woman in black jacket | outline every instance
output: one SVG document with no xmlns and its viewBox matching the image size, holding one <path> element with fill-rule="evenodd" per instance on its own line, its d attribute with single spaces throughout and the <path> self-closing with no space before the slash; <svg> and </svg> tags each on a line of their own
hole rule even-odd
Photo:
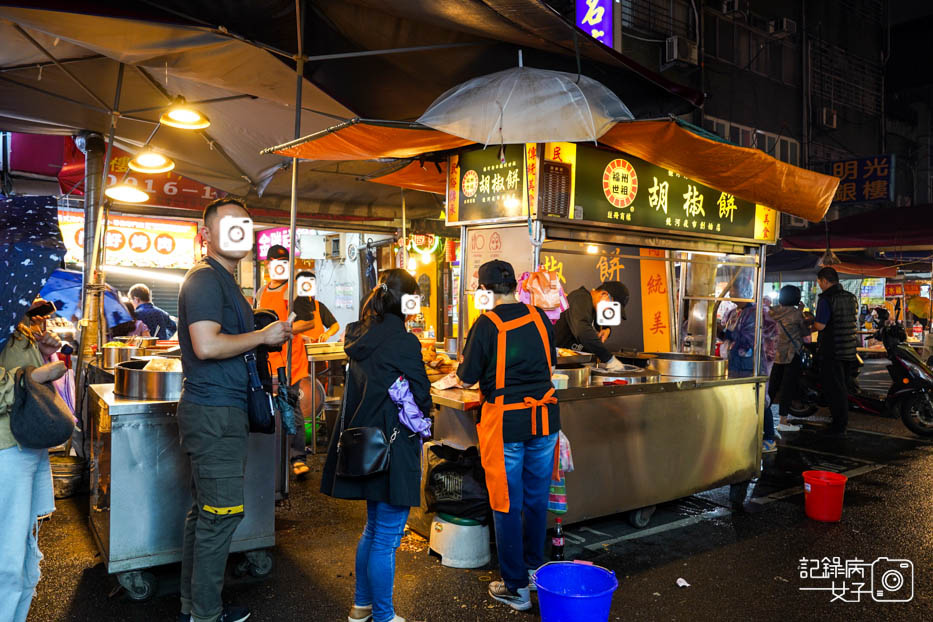
<svg viewBox="0 0 933 622">
<path fill-rule="evenodd" d="M 359 427 L 379 427 L 392 442 L 388 471 L 363 478 L 347 478 L 337 475 L 337 444 L 340 426 L 332 439 L 323 472 L 321 492 L 337 498 L 367 500 L 367 522 L 357 548 L 356 561 L 356 586 L 354 604 L 348 617 L 349 622 L 404 622 L 403 618 L 395 615 L 392 600 L 394 578 L 395 550 L 400 544 L 410 507 L 420 505 L 420 437 L 400 424 L 397 405 L 389 398 L 388 389 L 401 375 L 407 379 L 415 401 L 424 415 L 431 412 L 430 384 L 425 371 L 418 339 L 406 331 L 401 306 L 402 295 L 418 293 L 416 280 L 404 269 L 386 271 L 364 305 L 361 321 L 348 325 L 344 347 L 350 361 L 345 396 L 343 429 Z"/>
</svg>

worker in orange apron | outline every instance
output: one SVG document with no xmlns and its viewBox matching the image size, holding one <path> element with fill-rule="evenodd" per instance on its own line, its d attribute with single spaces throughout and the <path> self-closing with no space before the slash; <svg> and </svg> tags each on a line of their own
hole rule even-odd
<svg viewBox="0 0 933 622">
<path fill-rule="evenodd" d="M 292 439 L 290 453 L 293 474 L 302 479 L 309 471 L 307 464 L 303 421 L 305 417 L 310 417 L 323 397 L 318 389 L 316 396 L 304 345 L 308 342 L 326 341 L 339 330 L 339 325 L 329 310 L 312 297 L 297 295 L 293 307 L 295 318 L 293 324 L 292 359 L 290 383 L 299 396 L 298 433 Z M 287 299 L 287 268 L 282 272 L 282 265 L 274 262 L 288 262 L 289 251 L 280 245 L 273 245 L 267 252 L 267 272 L 270 279 L 269 283 L 261 289 L 257 297 L 258 307 L 268 309 L 276 313 L 280 320 L 286 320 L 289 314 Z M 287 366 L 287 351 L 284 345 L 281 350 L 269 352 L 269 362 L 275 378 L 278 368 Z M 314 279 L 313 272 L 300 272 L 296 274 L 296 284 L 301 278 Z"/>
<path fill-rule="evenodd" d="M 511 264 L 498 260 L 484 263 L 478 270 L 479 287 L 493 292 L 496 306 L 476 320 L 467 338 L 463 359 L 456 373 L 465 387 L 479 382 L 483 398 L 481 417 L 477 427 L 481 457 L 494 518 L 499 563 L 503 580 L 490 582 L 489 595 L 519 611 L 530 609 L 529 576 L 543 563 L 549 486 L 556 467 L 556 445 L 560 425 L 558 404 L 551 381 L 551 370 L 556 358 L 552 325 L 543 311 L 535 306 L 520 304 L 515 299 L 516 278 Z"/>
</svg>

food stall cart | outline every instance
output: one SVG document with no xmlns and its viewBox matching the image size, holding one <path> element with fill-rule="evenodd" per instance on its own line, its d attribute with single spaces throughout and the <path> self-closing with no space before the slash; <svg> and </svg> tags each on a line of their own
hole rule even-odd
<svg viewBox="0 0 933 622">
<path fill-rule="evenodd" d="M 506 147 L 503 160 L 494 148 L 464 150 L 450 158 L 448 189 L 448 224 L 460 226 L 464 260 L 462 293 L 463 325 L 468 327 L 478 314 L 471 301 L 479 265 L 493 258 L 512 262 L 518 275 L 537 266 L 558 273 L 567 292 L 580 285 L 591 289 L 606 279 L 623 281 L 632 294 L 626 313 L 629 319 L 617 328 L 628 351 L 620 356 L 623 361 L 640 364 L 608 377 L 596 371 L 580 375 L 584 384 L 558 391 L 563 429 L 573 448 L 576 471 L 567 474 L 568 511 L 565 524 L 630 510 L 637 526 L 646 526 L 654 505 L 727 484 L 734 485 L 734 499 L 744 499 L 746 483 L 760 472 L 762 420 L 766 395 L 764 370 L 746 378 L 729 378 L 724 360 L 714 356 L 717 308 L 726 300 L 752 302 L 756 304 L 756 337 L 760 343 L 763 270 L 766 245 L 776 241 L 778 217 L 775 211 L 708 187 L 629 154 L 582 144 L 549 143 Z M 460 447 L 476 444 L 475 419 L 480 399 L 475 390 L 435 390 L 436 414 L 435 441 Z M 751 299 L 728 298 L 729 285 L 742 272 L 755 286 Z M 581 368 L 569 357 L 559 356 L 558 367 Z"/>
<path fill-rule="evenodd" d="M 175 411 L 182 384 L 182 371 L 145 371 L 146 359 L 115 364 L 112 383 L 91 384 L 89 388 L 89 407 L 93 454 L 90 509 L 90 527 L 108 572 L 115 575 L 131 600 L 146 600 L 157 592 L 157 577 L 147 568 L 181 561 L 183 529 L 186 514 L 191 506 L 189 461 L 180 445 Z M 263 577 L 272 571 L 272 558 L 268 551 L 274 544 L 275 470 L 275 435 L 250 434 L 245 480 L 245 515 L 233 536 L 231 552 L 246 551 L 245 559 L 237 566 L 237 571 Z M 109 372 L 92 364 L 97 378 Z"/>
<path fill-rule="evenodd" d="M 744 496 L 745 484 L 759 471 L 765 378 L 756 373 L 751 378 L 701 377 L 700 369 L 714 365 L 715 318 L 725 292 L 743 269 L 755 287 L 749 302 L 761 303 L 765 247 L 776 239 L 778 214 L 766 206 L 816 222 L 824 216 L 839 183 L 838 179 L 785 164 L 759 150 L 737 147 L 677 119 L 619 122 L 602 129 L 597 141 L 583 144 L 538 142 L 500 145 L 481 150 L 475 140 L 422 124 L 353 119 L 324 131 L 265 150 L 283 156 L 332 161 L 389 158 L 420 158 L 447 163 L 447 180 L 435 180 L 431 167 L 422 167 L 423 176 L 397 185 L 447 194 L 446 224 L 461 228 L 460 345 L 478 311 L 470 303 L 477 267 L 489 259 L 510 260 L 518 274 L 539 266 L 562 275 L 566 287 L 597 282 L 573 266 L 590 257 L 601 280 L 620 275 L 634 295 L 630 306 L 641 310 L 622 327 L 636 362 L 651 364 L 650 352 L 665 352 L 684 372 L 656 363 L 658 380 L 606 386 L 585 386 L 560 390 L 562 425 L 574 448 L 576 471 L 568 476 L 569 521 L 640 508 L 720 485 L 735 484 L 736 498 Z M 457 390 L 436 393 L 435 437 L 450 445 L 474 444 L 478 394 Z M 760 335 L 762 321 L 759 303 L 755 330 Z"/>
</svg>

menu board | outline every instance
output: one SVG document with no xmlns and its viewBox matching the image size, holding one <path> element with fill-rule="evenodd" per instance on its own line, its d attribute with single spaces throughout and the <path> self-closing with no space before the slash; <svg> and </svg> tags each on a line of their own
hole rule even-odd
<svg viewBox="0 0 933 622">
<path fill-rule="evenodd" d="M 470 228 L 467 232 L 466 247 L 463 251 L 464 263 L 462 275 L 466 293 L 465 307 L 467 314 L 467 327 L 471 326 L 480 313 L 473 304 L 473 292 L 479 288 L 478 277 L 478 269 L 482 264 L 492 260 L 508 261 L 513 267 L 516 277 L 520 277 L 524 272 L 533 270 L 533 249 L 526 225 L 518 226 L 503 226 L 487 228 Z"/>
<path fill-rule="evenodd" d="M 505 145 L 503 154 L 505 159 L 500 159 L 500 146 L 495 146 L 463 152 L 453 157 L 449 166 L 447 224 L 481 223 L 506 219 L 520 220 L 528 216 L 528 206 L 525 169 L 524 145 Z"/>
<path fill-rule="evenodd" d="M 573 165 L 573 173 L 571 217 L 576 220 L 669 231 L 697 236 L 729 238 L 769 243 L 776 241 L 778 214 L 773 210 L 706 186 L 672 171 L 627 154 L 582 144 L 553 143 L 545 151 L 545 167 L 549 159 Z"/>
</svg>

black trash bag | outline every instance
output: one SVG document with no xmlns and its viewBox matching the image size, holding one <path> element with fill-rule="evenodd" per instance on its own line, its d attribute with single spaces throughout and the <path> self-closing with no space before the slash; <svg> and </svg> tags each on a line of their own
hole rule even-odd
<svg viewBox="0 0 933 622">
<path fill-rule="evenodd" d="M 473 447 L 463 450 L 441 445 L 434 445 L 429 448 L 427 459 L 427 474 L 425 480 L 425 498 L 429 512 L 448 514 L 455 517 L 475 520 L 483 524 L 488 523 L 491 513 L 485 475 L 477 448 Z"/>
</svg>

